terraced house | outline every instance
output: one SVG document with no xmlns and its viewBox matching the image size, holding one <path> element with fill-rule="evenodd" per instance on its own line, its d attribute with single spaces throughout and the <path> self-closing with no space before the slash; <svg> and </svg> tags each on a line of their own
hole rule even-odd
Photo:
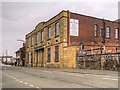
<svg viewBox="0 0 120 90">
<path fill-rule="evenodd" d="M 76 68 L 76 55 L 82 51 L 83 50 L 84 50 L 86 54 L 94 54 L 113 53 L 120 52 L 120 32 L 119 27 L 120 29 L 120 25 L 118 22 L 106 20 L 88 16 L 83 15 L 75 13 L 68 11 L 64 11 L 64 10 L 52 18 L 45 22 L 40 22 L 35 28 L 35 29 L 26 35 L 26 62 L 27 66 L 32 66 L 51 67 L 71 68 Z"/>
</svg>

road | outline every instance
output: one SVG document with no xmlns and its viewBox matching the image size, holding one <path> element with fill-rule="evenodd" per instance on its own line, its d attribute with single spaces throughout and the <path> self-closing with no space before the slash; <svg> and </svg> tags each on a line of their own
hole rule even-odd
<svg viewBox="0 0 120 90">
<path fill-rule="evenodd" d="M 2 66 L 2 88 L 34 88 L 38 89 L 43 88 L 118 88 L 118 77 L 117 73 L 110 71 L 114 74 L 107 75 L 109 74 L 97 74 L 92 72 L 92 74 L 79 73 L 63 72 L 62 70 L 56 69 L 39 68 L 20 67 L 10 66 Z"/>
</svg>

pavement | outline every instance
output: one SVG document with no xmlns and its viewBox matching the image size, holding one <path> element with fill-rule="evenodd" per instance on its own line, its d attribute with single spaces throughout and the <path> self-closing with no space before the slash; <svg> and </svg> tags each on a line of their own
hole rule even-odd
<svg viewBox="0 0 120 90">
<path fill-rule="evenodd" d="M 119 76 L 120 74 L 120 72 L 118 71 L 102 70 L 98 70 L 90 69 L 82 69 L 74 68 L 76 69 L 70 68 L 51 68 L 37 67 L 28 67 L 22 66 L 24 67 L 20 66 L 12 66 L 14 67 L 27 68 L 31 69 L 42 70 L 55 71 L 64 72 L 75 73 L 86 74 L 90 74 L 103 75 L 110 75 L 115 76 L 113 75 Z M 8 67 L 12 65 L 6 65 L 2 64 L 2 66 L 8 66 Z"/>
<path fill-rule="evenodd" d="M 87 69 L 73 69 L 69 68 L 65 69 L 64 67 L 64 69 L 58 68 L 49 68 L 35 67 L 28 67 L 30 68 L 38 70 L 42 70 L 55 71 L 63 72 L 74 73 L 87 74 L 101 75 L 106 75 L 119 76 L 120 74 L 120 72 L 116 71 L 103 70 L 99 70 Z"/>
</svg>

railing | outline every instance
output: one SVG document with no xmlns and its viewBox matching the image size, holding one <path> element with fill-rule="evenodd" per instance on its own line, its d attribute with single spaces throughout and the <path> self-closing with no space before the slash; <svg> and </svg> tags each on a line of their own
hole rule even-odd
<svg viewBox="0 0 120 90">
<path fill-rule="evenodd" d="M 77 68 L 81 68 L 94 69 L 109 70 L 120 70 L 120 53 L 111 53 L 107 54 L 99 54 L 91 55 L 77 56 L 76 58 L 76 62 Z"/>
</svg>

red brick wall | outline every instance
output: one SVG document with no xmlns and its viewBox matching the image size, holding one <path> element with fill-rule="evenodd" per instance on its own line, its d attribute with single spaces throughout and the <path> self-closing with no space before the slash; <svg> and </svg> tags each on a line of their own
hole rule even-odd
<svg viewBox="0 0 120 90">
<path fill-rule="evenodd" d="M 89 18 L 86 18 L 86 17 L 71 13 L 70 16 L 70 18 L 74 19 L 78 19 L 79 21 L 79 36 L 78 37 L 74 36 L 70 36 L 70 42 L 72 43 L 77 42 L 75 43 L 82 42 L 90 42 L 94 39 L 93 34 L 95 33 L 89 33 L 93 31 L 93 19 Z"/>
<path fill-rule="evenodd" d="M 104 39 L 101 37 L 100 36 L 100 28 L 103 27 L 103 20 L 101 19 L 91 17 L 78 14 L 74 13 L 70 13 L 70 17 L 71 19 L 75 19 L 79 20 L 79 36 L 70 36 L 70 44 L 80 45 L 78 44 L 81 42 L 84 44 L 89 45 L 93 45 L 97 44 L 95 43 L 96 41 L 99 45 L 103 45 L 101 41 Z M 107 46 L 114 46 L 119 43 L 120 45 L 120 37 L 119 35 L 119 40 L 116 40 L 115 37 L 115 28 L 119 28 L 120 30 L 120 23 L 118 26 L 118 23 L 113 22 L 106 20 L 105 21 L 105 27 L 109 26 L 110 28 L 110 39 L 105 39 L 106 45 Z M 98 26 L 98 36 L 96 39 L 94 36 L 94 25 L 97 24 Z M 120 36 L 120 31 L 119 34 Z"/>
</svg>

